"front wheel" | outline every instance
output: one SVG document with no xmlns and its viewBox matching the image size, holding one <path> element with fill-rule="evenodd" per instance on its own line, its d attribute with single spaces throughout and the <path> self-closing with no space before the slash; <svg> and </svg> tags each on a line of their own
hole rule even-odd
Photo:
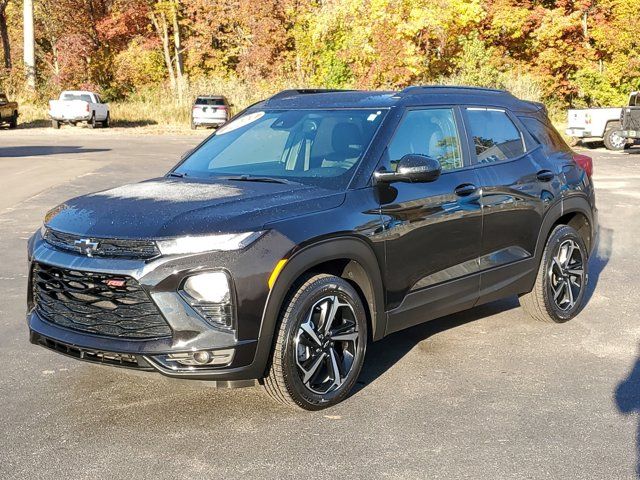
<svg viewBox="0 0 640 480">
<path fill-rule="evenodd" d="M 367 320 L 362 300 L 352 285 L 343 279 L 332 275 L 320 274 L 308 278 L 301 283 L 286 303 L 277 332 L 272 360 L 268 375 L 263 385 L 272 398 L 289 406 L 310 410 L 319 410 L 333 405 L 343 400 L 355 385 L 363 364 L 367 341 Z"/>
<path fill-rule="evenodd" d="M 520 297 L 521 306 L 534 318 L 545 322 L 562 323 L 571 319 L 576 316 L 583 306 L 588 277 L 588 256 L 584 241 L 575 229 L 566 225 L 559 225 L 552 232 L 545 247 L 535 284 L 532 291 Z"/>
<path fill-rule="evenodd" d="M 13 129 L 17 128 L 18 122 L 18 113 L 15 111 L 14 111 L 9 123 L 9 128 Z"/>
<path fill-rule="evenodd" d="M 617 124 L 615 124 L 606 130 L 603 140 L 605 146 L 608 150 L 615 151 L 623 151 L 627 142 L 627 138 L 621 135 L 620 126 Z"/>
</svg>

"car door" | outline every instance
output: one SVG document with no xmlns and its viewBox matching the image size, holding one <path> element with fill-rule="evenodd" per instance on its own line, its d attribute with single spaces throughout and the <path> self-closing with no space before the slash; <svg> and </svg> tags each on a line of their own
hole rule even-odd
<svg viewBox="0 0 640 480">
<path fill-rule="evenodd" d="M 439 178 L 429 183 L 395 183 L 388 185 L 378 185 L 384 231 L 386 258 L 384 268 L 384 274 L 387 291 L 387 306 L 390 310 L 387 325 L 387 334 L 446 314 L 473 306 L 477 298 L 479 286 L 478 261 L 482 224 L 478 179 L 473 168 L 469 168 L 468 142 L 462 141 L 460 111 L 454 107 L 407 109 L 384 154 L 383 168 L 393 169 L 398 160 L 407 154 L 422 154 L 437 159 L 443 168 Z"/>
<path fill-rule="evenodd" d="M 540 147 L 536 146 L 518 120 L 505 109 L 489 107 L 469 107 L 463 109 L 465 123 L 471 143 L 472 158 L 482 191 L 481 200 L 483 212 L 483 232 L 479 264 L 482 272 L 479 302 L 491 301 L 509 294 L 521 293 L 527 276 L 535 268 L 534 255 L 544 213 L 557 194 L 560 187 L 558 176 L 560 165 L 549 161 Z"/>
</svg>

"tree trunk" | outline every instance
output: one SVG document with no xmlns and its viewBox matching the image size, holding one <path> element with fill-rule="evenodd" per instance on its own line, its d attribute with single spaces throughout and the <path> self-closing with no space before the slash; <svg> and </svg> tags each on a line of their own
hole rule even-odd
<svg viewBox="0 0 640 480">
<path fill-rule="evenodd" d="M 23 22 L 24 44 L 24 60 L 27 88 L 32 91 L 35 90 L 36 82 L 35 46 L 34 17 L 33 0 L 24 0 L 23 5 Z"/>
<path fill-rule="evenodd" d="M 170 44 L 168 28 L 165 14 L 161 12 L 157 15 L 152 12 L 151 15 L 151 20 L 162 43 L 163 49 L 163 54 L 169 77 L 172 91 L 176 92 L 176 78 L 173 67 L 173 64 L 170 52 Z"/>
<path fill-rule="evenodd" d="M 181 39 L 178 17 L 179 0 L 176 0 L 172 5 L 173 34 L 175 55 L 175 68 L 177 80 L 178 92 L 181 100 L 183 95 L 184 85 L 184 72 Z"/>
<path fill-rule="evenodd" d="M 3 47 L 4 61 L 4 65 L 6 69 L 11 69 L 12 66 L 11 53 L 8 32 L 6 14 L 6 8 L 9 0 L 0 0 L 0 39 L 2 43 Z"/>
</svg>

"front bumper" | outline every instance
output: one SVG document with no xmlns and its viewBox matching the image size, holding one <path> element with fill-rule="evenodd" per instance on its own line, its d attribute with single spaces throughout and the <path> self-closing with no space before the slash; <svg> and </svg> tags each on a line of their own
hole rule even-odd
<svg viewBox="0 0 640 480">
<path fill-rule="evenodd" d="M 99 335 L 64 327 L 47 320 L 36 307 L 33 297 L 33 278 L 29 278 L 27 319 L 32 343 L 79 359 L 91 362 L 157 372 L 170 377 L 219 381 L 223 382 L 252 380 L 263 377 L 270 351 L 273 332 L 261 332 L 262 318 L 268 294 L 267 279 L 274 262 L 256 259 L 251 255 L 230 255 L 223 252 L 157 258 L 145 261 L 138 260 L 89 257 L 71 252 L 59 250 L 46 243 L 38 231 L 29 242 L 29 261 L 74 270 L 109 274 L 134 278 L 147 293 L 171 329 L 172 336 L 155 339 L 136 339 Z M 194 273 L 220 269 L 227 270 L 233 278 L 237 325 L 235 331 L 227 331 L 211 326 L 177 293 L 185 278 Z M 190 367 L 166 362 L 166 355 L 199 351 L 215 352 L 233 350 L 232 362 L 222 366 Z M 278 234 L 269 233 L 256 242 L 257 251 L 280 251 L 285 243 Z"/>
</svg>

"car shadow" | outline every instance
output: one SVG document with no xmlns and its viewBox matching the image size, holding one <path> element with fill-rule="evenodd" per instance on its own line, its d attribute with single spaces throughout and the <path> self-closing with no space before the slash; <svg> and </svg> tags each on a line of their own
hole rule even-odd
<svg viewBox="0 0 640 480">
<path fill-rule="evenodd" d="M 636 476 L 640 479 L 640 351 L 639 356 L 636 360 L 635 364 L 626 378 L 619 383 L 614 393 L 614 398 L 616 406 L 619 412 L 624 415 L 630 415 L 634 413 L 638 414 L 638 425 L 636 431 L 636 437 L 635 441 L 636 451 Z"/>
<path fill-rule="evenodd" d="M 44 145 L 40 146 L 22 146 L 0 147 L 0 158 L 6 157 L 12 158 L 38 156 L 42 156 L 62 154 L 81 154 L 110 151 L 110 149 L 104 148 L 85 148 L 81 146 L 47 146 Z"/>
<path fill-rule="evenodd" d="M 592 297 L 598 283 L 601 274 L 607 266 L 611 256 L 613 244 L 613 229 L 601 227 L 598 230 L 597 242 L 593 250 L 593 253 L 589 259 L 589 268 L 588 272 L 589 276 L 585 293 L 585 307 Z"/>
<path fill-rule="evenodd" d="M 158 122 L 152 119 L 144 119 L 142 120 L 129 121 L 125 120 L 111 120 L 110 124 L 112 127 L 121 128 L 129 128 L 142 127 L 154 125 L 158 125 Z"/>
<path fill-rule="evenodd" d="M 369 345 L 362 371 L 352 393 L 355 394 L 381 376 L 401 359 L 419 343 L 437 334 L 489 316 L 508 311 L 520 306 L 517 297 L 513 296 L 486 304 L 461 312 L 424 323 L 390 335 L 379 341 Z"/>
<path fill-rule="evenodd" d="M 434 335 L 486 317 L 511 310 L 520 306 L 517 296 L 512 296 L 438 319 L 395 333 L 379 341 L 369 345 L 363 368 L 353 394 L 364 388 L 382 375 L 401 359 L 418 344 Z M 589 260 L 589 280 L 585 294 L 585 301 L 585 307 L 593 295 L 601 274 L 608 264 L 611 255 L 613 238 L 613 230 L 608 228 L 599 228 L 598 240 L 593 254 Z"/>
</svg>

